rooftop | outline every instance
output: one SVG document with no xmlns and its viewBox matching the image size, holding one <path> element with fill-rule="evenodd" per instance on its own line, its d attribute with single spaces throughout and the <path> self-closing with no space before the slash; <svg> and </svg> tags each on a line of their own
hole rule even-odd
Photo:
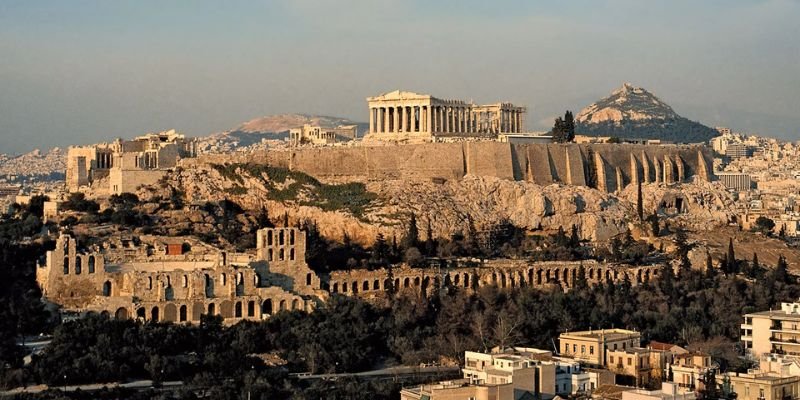
<svg viewBox="0 0 800 400">
<path fill-rule="evenodd" d="M 631 337 L 639 337 L 641 333 L 625 329 L 615 328 L 610 329 L 606 329 L 582 331 L 570 332 L 561 333 L 560 338 L 582 339 L 589 338 L 611 340 L 616 340 L 625 339 Z"/>
</svg>

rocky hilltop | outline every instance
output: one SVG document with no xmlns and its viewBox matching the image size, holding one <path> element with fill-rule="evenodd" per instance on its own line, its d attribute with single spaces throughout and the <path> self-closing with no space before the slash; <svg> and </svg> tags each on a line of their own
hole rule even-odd
<svg viewBox="0 0 800 400">
<path fill-rule="evenodd" d="M 691 121 L 679 115 L 667 104 L 644 88 L 635 87 L 629 83 L 624 83 L 622 87 L 614 91 L 608 96 L 584 108 L 576 117 L 576 131 L 580 134 L 595 136 L 614 136 L 624 138 L 634 138 L 657 139 L 685 143 L 705 142 L 718 134 L 715 130 L 697 122 Z"/>
<path fill-rule="evenodd" d="M 251 165 L 240 164 L 224 166 L 202 166 L 174 171 L 159 188 L 143 188 L 138 194 L 141 199 L 168 198 L 173 193 L 182 193 L 187 203 L 192 204 L 230 199 L 246 210 L 257 211 L 265 207 L 271 216 L 289 215 L 290 221 L 313 220 L 317 222 L 322 235 L 340 241 L 345 235 L 356 242 L 370 245 L 379 232 L 388 237 L 403 235 L 411 213 L 416 215 L 424 235 L 429 223 L 434 237 L 445 237 L 464 232 L 472 226 L 479 231 L 490 230 L 506 222 L 529 231 L 554 231 L 561 227 L 578 226 L 582 238 L 605 241 L 630 229 L 636 209 L 636 190 L 632 185 L 617 195 L 582 186 L 558 184 L 542 185 L 531 182 L 470 175 L 458 180 L 440 182 L 419 180 L 389 179 L 360 183 L 324 184 L 305 174 Z M 732 198 L 719 183 L 701 182 L 681 185 L 643 184 L 644 208 L 648 214 L 661 208 L 665 211 L 680 198 L 684 212 L 674 217 L 686 225 L 702 231 L 727 224 L 734 213 Z M 198 221 L 179 221 L 186 224 Z M 190 214 L 179 214 L 188 219 Z"/>
</svg>

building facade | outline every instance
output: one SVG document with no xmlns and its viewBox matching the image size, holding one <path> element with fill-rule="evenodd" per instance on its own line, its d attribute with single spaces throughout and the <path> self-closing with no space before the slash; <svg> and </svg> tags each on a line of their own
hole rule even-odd
<svg viewBox="0 0 800 400">
<path fill-rule="evenodd" d="M 527 109 L 506 102 L 484 105 L 476 105 L 468 101 L 439 99 L 430 95 L 397 90 L 367 99 L 369 114 L 369 132 L 366 138 L 372 140 L 421 142 L 452 138 L 493 138 L 502 133 L 518 133 L 524 131 L 524 115 Z"/>
<path fill-rule="evenodd" d="M 163 176 L 166 171 L 175 167 L 180 159 L 195 157 L 197 153 L 195 139 L 189 139 L 173 130 L 156 133 L 151 133 L 129 140 L 118 139 L 112 143 L 105 143 L 88 146 L 70 147 L 67 154 L 66 184 L 68 192 L 77 192 L 86 187 L 91 187 L 103 193 L 114 194 L 133 192 L 142 185 L 153 185 Z"/>
<path fill-rule="evenodd" d="M 741 329 L 743 347 L 751 356 L 758 358 L 766 354 L 776 353 L 791 356 L 800 356 L 800 302 L 782 302 L 780 310 L 772 310 L 746 314 Z"/>
<path fill-rule="evenodd" d="M 335 128 L 328 128 L 306 124 L 302 127 L 296 128 L 289 130 L 290 140 L 291 146 L 298 146 L 306 144 L 315 145 L 324 145 L 353 140 L 357 138 L 357 125 L 338 126 Z"/>
<path fill-rule="evenodd" d="M 606 367 L 609 359 L 608 356 L 609 352 L 640 347 L 641 334 L 639 332 L 623 329 L 602 329 L 595 330 L 571 332 L 563 333 L 559 336 L 559 340 L 561 355 L 573 358 L 591 365 Z"/>
<path fill-rule="evenodd" d="M 101 248 L 84 248 L 71 236 L 63 234 L 57 240 L 55 250 L 47 251 L 45 263 L 37 268 L 36 278 L 45 299 L 61 306 L 64 311 L 73 313 L 98 312 L 120 319 L 133 318 L 151 321 L 198 322 L 202 314 L 219 315 L 229 323 L 245 319 L 261 320 L 281 310 L 311 310 L 326 295 L 317 276 L 305 263 L 305 233 L 295 228 L 266 228 L 259 231 L 256 255 L 241 253 L 228 253 L 180 238 L 141 237 L 122 238 Z"/>
</svg>

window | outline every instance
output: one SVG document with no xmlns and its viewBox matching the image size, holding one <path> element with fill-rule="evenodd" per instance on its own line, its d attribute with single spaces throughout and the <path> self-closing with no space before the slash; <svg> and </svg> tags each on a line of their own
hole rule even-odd
<svg viewBox="0 0 800 400">
<path fill-rule="evenodd" d="M 585 354 L 586 348 L 585 344 L 584 346 L 583 344 L 581 347 L 581 354 Z"/>
<path fill-rule="evenodd" d="M 613 350 L 617 350 L 617 345 L 616 342 L 613 346 Z"/>
<path fill-rule="evenodd" d="M 633 358 L 629 357 L 627 359 L 627 365 L 631 366 L 632 364 L 632 359 Z"/>
<path fill-rule="evenodd" d="M 610 356 L 609 359 L 609 363 L 612 364 L 614 363 L 614 356 Z"/>
<path fill-rule="evenodd" d="M 573 344 L 573 353 L 577 353 L 577 345 L 575 344 Z"/>
<path fill-rule="evenodd" d="M 564 347 L 564 351 L 565 353 L 569 353 L 569 344 L 565 344 Z"/>
<path fill-rule="evenodd" d="M 592 355 L 594 354 L 594 346 L 590 346 L 589 349 L 589 354 Z"/>
</svg>

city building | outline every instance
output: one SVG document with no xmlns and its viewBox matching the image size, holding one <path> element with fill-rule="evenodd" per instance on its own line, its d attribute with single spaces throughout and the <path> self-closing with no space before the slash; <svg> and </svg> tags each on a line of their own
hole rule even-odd
<svg viewBox="0 0 800 400">
<path fill-rule="evenodd" d="M 397 90 L 367 99 L 369 114 L 369 132 L 364 139 L 369 140 L 423 142 L 446 140 L 461 138 L 496 138 L 498 134 L 523 132 L 525 108 L 505 102 L 486 105 L 478 105 L 462 100 L 439 99 L 430 95 Z"/>
<path fill-rule="evenodd" d="M 780 310 L 772 310 L 753 313 L 744 315 L 744 321 L 741 325 L 741 338 L 743 346 L 750 355 L 757 358 L 766 354 L 775 353 L 793 356 L 800 356 L 800 302 L 782 302 Z"/>
<path fill-rule="evenodd" d="M 752 369 L 745 373 L 726 373 L 723 379 L 729 382 L 731 391 L 737 393 L 737 399 L 746 400 L 789 400 L 800 399 L 800 377 L 797 366 L 793 360 L 790 361 L 780 356 L 766 356 L 761 358 L 757 369 Z"/>
<path fill-rule="evenodd" d="M 559 337 L 561 355 L 571 357 L 575 359 L 586 363 L 592 365 L 605 367 L 608 360 L 607 355 L 609 351 L 622 350 L 639 347 L 641 336 L 639 332 L 622 329 L 602 329 L 594 330 L 562 333 Z"/>
<path fill-rule="evenodd" d="M 118 194 L 126 192 L 135 192 L 140 186 L 155 185 L 164 175 L 165 171 L 174 168 L 181 158 L 196 157 L 196 140 L 187 138 L 173 130 L 156 133 L 151 133 L 129 140 L 118 139 L 112 143 L 105 143 L 88 146 L 74 146 L 69 148 L 67 155 L 66 184 L 69 192 L 76 192 L 88 187 L 104 194 Z"/>
<path fill-rule="evenodd" d="M 623 345 L 628 344 L 628 346 L 619 348 L 615 350 L 611 349 L 607 349 L 606 368 L 613 372 L 617 375 L 617 383 L 625 384 L 638 387 L 648 386 L 661 380 L 662 370 L 657 368 L 653 368 L 651 361 L 651 350 L 646 348 L 636 347 L 630 346 L 630 342 L 627 343 L 623 342 Z"/>
<path fill-rule="evenodd" d="M 741 143 L 728 143 L 725 149 L 725 156 L 732 159 L 745 158 L 750 156 L 753 154 L 753 150 L 748 145 Z"/>
<path fill-rule="evenodd" d="M 319 145 L 333 144 L 356 139 L 357 135 L 357 125 L 341 125 L 334 128 L 328 128 L 306 124 L 301 127 L 289 130 L 290 140 L 291 146 L 298 146 L 306 144 Z"/>
<path fill-rule="evenodd" d="M 733 172 L 715 172 L 715 173 L 720 181 L 726 188 L 731 189 L 737 191 L 747 191 L 751 189 L 752 185 L 751 176 L 750 174 Z"/>
<path fill-rule="evenodd" d="M 613 384 L 615 375 L 606 370 L 584 369 L 577 360 L 554 357 L 550 351 L 519 347 L 504 350 L 494 349 L 491 353 L 465 352 L 465 360 L 462 380 L 442 382 L 405 389 L 401 392 L 401 399 L 465 399 L 469 398 L 499 400 L 514 400 L 522 398 L 541 399 L 546 400 L 558 397 L 565 398 L 578 393 L 589 393 L 602 385 Z"/>
<path fill-rule="evenodd" d="M 678 385 L 682 388 L 698 391 L 704 389 L 703 380 L 705 375 L 713 368 L 710 355 L 698 352 L 690 352 L 692 353 L 679 354 L 674 356 L 674 360 L 668 367 L 668 378 L 674 383 Z"/>
<path fill-rule="evenodd" d="M 660 390 L 629 389 L 621 391 L 621 400 L 695 400 L 696 396 L 694 392 L 683 388 L 673 383 L 667 382 L 663 382 Z"/>
<path fill-rule="evenodd" d="M 401 389 L 400 396 L 400 400 L 455 400 L 460 399 L 483 400 L 516 400 L 521 398 L 521 396 L 515 396 L 515 390 L 514 385 L 510 383 L 497 385 L 479 384 L 472 384 L 465 380 L 454 380 L 422 385 L 419 386 Z"/>
<path fill-rule="evenodd" d="M 151 321 L 166 321 L 183 323 L 198 322 L 202 314 L 221 315 L 227 324 L 246 319 L 264 319 L 281 310 L 311 310 L 328 293 L 320 289 L 320 280 L 305 262 L 305 232 L 295 228 L 265 228 L 258 231 L 256 253 L 227 253 L 190 238 L 168 238 L 153 236 L 121 236 L 102 245 L 85 248 L 71 236 L 62 233 L 57 240 L 55 249 L 47 252 L 45 263 L 37 267 L 36 278 L 45 299 L 58 305 L 68 314 L 91 312 L 103 313 L 118 319 L 135 318 Z"/>
</svg>

